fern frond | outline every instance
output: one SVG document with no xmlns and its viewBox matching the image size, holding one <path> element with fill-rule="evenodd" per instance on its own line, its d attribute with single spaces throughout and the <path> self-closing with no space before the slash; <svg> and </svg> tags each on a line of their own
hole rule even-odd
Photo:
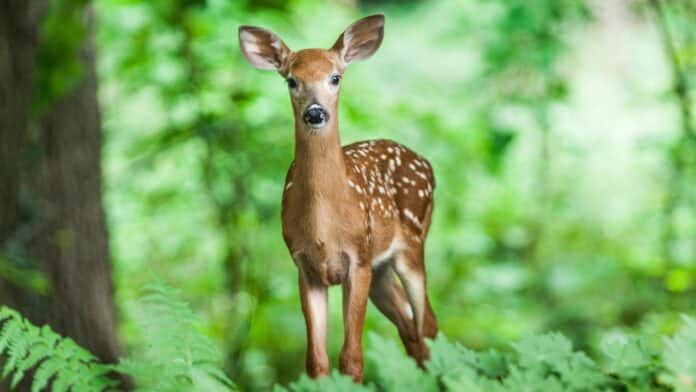
<svg viewBox="0 0 696 392">
<path fill-rule="evenodd" d="M 3 306 L 0 310 L 0 323 L 2 327 L 0 331 L 0 354 L 6 357 L 4 363 L 2 374 L 3 379 L 12 376 L 10 383 L 12 388 L 19 384 L 28 370 L 36 369 L 32 383 L 32 392 L 37 392 L 49 387 L 54 391 L 82 390 L 101 391 L 115 386 L 117 382 L 106 375 L 113 369 L 108 365 L 100 364 L 97 358 L 68 338 L 63 338 L 46 326 L 40 328 L 33 325 L 16 311 Z"/>
<path fill-rule="evenodd" d="M 134 317 L 143 334 L 143 341 L 148 342 L 137 359 L 125 360 L 118 365 L 118 370 L 132 375 L 140 389 L 162 391 L 228 391 L 236 388 L 233 383 L 222 370 L 222 356 L 212 342 L 196 329 L 200 322 L 187 303 L 182 300 L 178 291 L 162 283 L 155 283 L 145 287 L 134 311 Z"/>
</svg>

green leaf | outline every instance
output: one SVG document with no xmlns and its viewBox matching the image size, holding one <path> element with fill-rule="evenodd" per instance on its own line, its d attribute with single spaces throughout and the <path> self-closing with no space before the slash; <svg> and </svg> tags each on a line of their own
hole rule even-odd
<svg viewBox="0 0 696 392">
<path fill-rule="evenodd" d="M 675 335 L 671 338 L 665 338 L 663 357 L 664 365 L 667 371 L 661 378 L 669 385 L 673 387 L 678 391 L 693 391 L 696 387 L 696 319 L 684 315 L 682 318 L 684 322 L 684 327 Z"/>
<path fill-rule="evenodd" d="M 450 390 L 475 390 L 477 375 L 477 359 L 475 353 L 465 348 L 461 344 L 450 342 L 444 334 L 441 333 L 433 340 L 427 342 L 430 348 L 430 358 L 426 365 L 429 373 L 440 378 L 440 381 Z"/>
<path fill-rule="evenodd" d="M 350 377 L 340 374 L 337 370 L 333 370 L 329 376 L 316 379 L 312 379 L 303 374 L 297 381 L 290 384 L 287 389 L 278 386 L 273 391 L 309 392 L 321 392 L 325 391 L 348 392 L 359 392 L 372 391 L 372 389 L 356 383 Z"/>
<path fill-rule="evenodd" d="M 623 339 L 616 339 L 603 342 L 601 348 L 607 372 L 614 375 L 625 384 L 632 385 L 639 385 L 648 386 L 655 376 L 657 369 L 654 363 L 657 353 L 652 351 L 648 346 L 643 338 L 639 337 L 628 336 Z"/>
<path fill-rule="evenodd" d="M 371 333 L 369 336 L 371 347 L 366 356 L 373 366 L 376 372 L 377 377 L 386 391 L 393 391 L 416 390 L 425 392 L 438 390 L 436 379 L 433 375 L 425 373 L 418 367 L 413 359 L 404 355 L 403 350 L 393 342 L 384 340 L 377 335 Z"/>
<path fill-rule="evenodd" d="M 560 361 L 572 354 L 572 345 L 570 341 L 559 333 L 549 333 L 541 335 L 533 335 L 522 339 L 518 342 L 511 345 L 517 353 L 520 366 L 527 368 L 533 368 L 542 364 L 549 365 Z"/>
</svg>

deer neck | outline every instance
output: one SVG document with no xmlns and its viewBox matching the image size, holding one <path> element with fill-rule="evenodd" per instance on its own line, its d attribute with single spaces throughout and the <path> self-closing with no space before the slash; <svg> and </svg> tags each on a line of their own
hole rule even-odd
<svg viewBox="0 0 696 392">
<path fill-rule="evenodd" d="M 306 125 L 300 120 L 295 121 L 295 173 L 295 179 L 302 192 L 306 193 L 309 200 L 325 199 L 330 200 L 340 200 L 345 193 L 347 182 L 346 168 L 336 119 L 332 119 L 322 130 L 308 130 Z"/>
</svg>

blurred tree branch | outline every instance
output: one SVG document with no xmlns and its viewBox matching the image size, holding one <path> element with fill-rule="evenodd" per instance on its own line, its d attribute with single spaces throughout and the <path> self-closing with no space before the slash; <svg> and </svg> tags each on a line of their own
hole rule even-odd
<svg viewBox="0 0 696 392">
<path fill-rule="evenodd" d="M 589 9 L 583 0 L 545 0 L 532 2 L 521 0 L 505 1 L 500 0 L 484 3 L 497 6 L 499 10 L 492 27 L 492 33 L 482 48 L 485 65 L 482 78 L 495 93 L 487 99 L 493 100 L 484 106 L 485 116 L 490 123 L 489 127 L 493 130 L 506 127 L 496 123 L 497 112 L 502 104 L 509 107 L 521 108 L 529 114 L 535 128 L 538 148 L 531 175 L 534 180 L 533 198 L 535 212 L 530 215 L 526 224 L 529 235 L 529 242 L 522 250 L 524 258 L 536 263 L 542 263 L 547 227 L 561 196 L 553 187 L 553 154 L 556 143 L 550 118 L 553 105 L 565 99 L 568 91 L 566 76 L 559 71 L 556 64 L 568 47 L 564 33 L 570 23 L 583 23 L 589 15 Z M 505 124 L 520 134 L 519 124 Z"/>
<path fill-rule="evenodd" d="M 672 165 L 672 171 L 668 186 L 663 212 L 665 223 L 662 239 L 664 257 L 668 267 L 674 266 L 675 262 L 672 250 L 672 245 L 678 235 L 674 226 L 674 213 L 679 204 L 689 202 L 686 192 L 682 191 L 682 182 L 689 180 L 684 178 L 687 172 L 690 161 L 688 157 L 696 145 L 696 131 L 694 130 L 692 109 L 694 104 L 691 98 L 689 81 L 685 67 L 680 59 L 676 41 L 668 19 L 668 11 L 663 0 L 649 0 L 648 3 L 655 17 L 655 23 L 658 30 L 665 55 L 670 68 L 672 81 L 671 92 L 675 96 L 679 110 L 681 129 L 678 137 L 670 151 L 669 158 Z"/>
</svg>

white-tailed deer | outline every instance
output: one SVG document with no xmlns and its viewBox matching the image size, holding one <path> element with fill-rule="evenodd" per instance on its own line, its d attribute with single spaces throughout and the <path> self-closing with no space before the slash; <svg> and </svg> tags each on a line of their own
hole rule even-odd
<svg viewBox="0 0 696 392">
<path fill-rule="evenodd" d="M 328 374 L 329 364 L 326 348 L 327 322 L 327 287 L 342 283 L 343 292 L 344 341 L 340 356 L 340 370 L 359 382 L 363 374 L 362 334 L 368 296 L 382 313 L 395 324 L 408 353 L 421 365 L 429 354 L 423 338 L 433 338 L 437 332 L 437 323 L 426 293 L 426 274 L 424 264 L 424 246 L 431 219 L 435 181 L 429 162 L 404 146 L 388 140 L 364 141 L 341 147 L 338 126 L 338 105 L 339 87 L 346 65 L 370 57 L 379 47 L 383 37 L 384 15 L 374 15 L 359 20 L 347 28 L 330 49 L 308 49 L 292 52 L 276 34 L 258 27 L 242 26 L 239 30 L 240 47 L 247 61 L 256 68 L 278 71 L 288 83 L 295 119 L 295 158 L 287 174 L 282 202 L 282 223 L 284 240 L 298 269 L 301 300 L 307 331 L 306 370 L 311 377 Z"/>
</svg>

